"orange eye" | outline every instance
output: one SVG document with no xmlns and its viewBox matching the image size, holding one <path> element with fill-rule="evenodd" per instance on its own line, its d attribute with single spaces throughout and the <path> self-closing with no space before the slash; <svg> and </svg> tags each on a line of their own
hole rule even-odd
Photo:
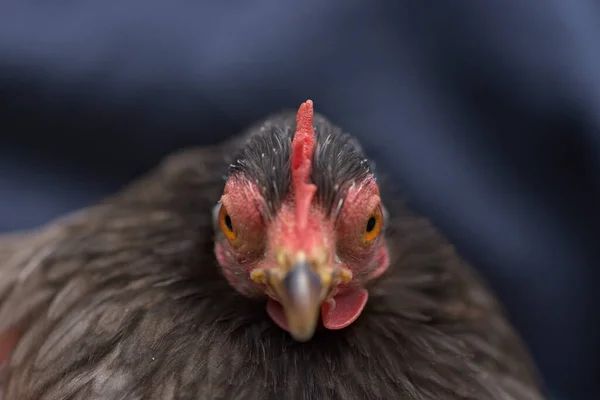
<svg viewBox="0 0 600 400">
<path fill-rule="evenodd" d="M 224 205 L 221 204 L 218 217 L 219 224 L 220 228 L 224 234 L 229 240 L 233 242 L 237 239 L 237 233 L 233 224 L 231 217 L 228 213 Z"/>
<path fill-rule="evenodd" d="M 365 224 L 362 236 L 363 244 L 367 245 L 371 244 L 379 235 L 382 229 L 383 219 L 381 208 L 377 207 L 375 211 L 370 215 Z"/>
</svg>

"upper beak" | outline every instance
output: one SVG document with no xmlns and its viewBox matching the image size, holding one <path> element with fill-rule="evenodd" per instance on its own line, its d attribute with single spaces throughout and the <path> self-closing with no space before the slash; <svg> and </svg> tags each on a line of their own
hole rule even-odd
<svg viewBox="0 0 600 400">
<path fill-rule="evenodd" d="M 322 279 L 316 271 L 320 270 L 322 266 L 320 265 L 311 266 L 304 254 L 300 253 L 295 257 L 291 267 L 281 283 L 279 292 L 281 305 L 282 304 L 287 321 L 290 334 L 298 341 L 307 341 L 314 335 L 320 314 L 320 310 L 326 285 L 323 285 Z"/>
</svg>

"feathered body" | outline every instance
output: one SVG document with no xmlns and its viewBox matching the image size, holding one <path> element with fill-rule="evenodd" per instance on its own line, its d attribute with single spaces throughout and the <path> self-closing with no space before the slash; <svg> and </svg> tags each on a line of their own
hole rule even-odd
<svg viewBox="0 0 600 400">
<path fill-rule="evenodd" d="M 217 146 L 182 152 L 165 160 L 155 171 L 101 204 L 66 217 L 36 231 L 0 238 L 0 335 L 22 334 L 5 370 L 5 399 L 25 400 L 110 399 L 300 399 L 365 400 L 416 399 L 529 400 L 541 399 L 535 370 L 521 342 L 489 289 L 427 220 L 412 213 L 383 186 L 382 195 L 389 213 L 385 234 L 390 252 L 390 267 L 383 276 L 369 284 L 370 298 L 362 315 L 349 327 L 336 331 L 322 329 L 308 342 L 299 344 L 267 317 L 264 299 L 251 300 L 235 291 L 224 277 L 215 260 L 212 209 L 223 191 L 223 176 L 236 169 L 249 171 L 270 199 L 268 207 L 276 210 L 290 181 L 289 164 L 290 141 L 295 130 L 295 112 L 279 114 L 250 129 L 245 135 Z M 371 169 L 356 142 L 318 114 L 313 121 L 318 140 L 313 165 L 327 174 L 313 172 L 312 178 L 324 202 L 335 209 L 338 188 L 331 184 Z"/>
</svg>

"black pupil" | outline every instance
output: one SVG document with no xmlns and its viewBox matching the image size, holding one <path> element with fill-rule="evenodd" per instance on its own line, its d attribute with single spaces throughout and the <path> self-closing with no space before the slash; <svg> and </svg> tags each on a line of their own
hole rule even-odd
<svg viewBox="0 0 600 400">
<path fill-rule="evenodd" d="M 366 228 L 366 232 L 370 233 L 371 232 L 374 230 L 376 223 L 376 218 L 374 217 L 370 217 L 367 223 Z"/>
<path fill-rule="evenodd" d="M 227 228 L 229 231 L 233 231 L 233 228 L 231 219 L 229 215 L 227 213 L 224 218 L 225 224 Z"/>
</svg>

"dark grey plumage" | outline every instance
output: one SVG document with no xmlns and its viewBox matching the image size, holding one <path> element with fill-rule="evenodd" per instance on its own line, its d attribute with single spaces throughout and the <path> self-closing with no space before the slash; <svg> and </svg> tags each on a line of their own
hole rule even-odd
<svg viewBox="0 0 600 400">
<path fill-rule="evenodd" d="M 248 134 L 257 138 L 235 158 L 233 150 L 247 142 L 240 138 L 216 147 L 187 151 L 170 157 L 156 170 L 121 193 L 92 208 L 64 218 L 37 231 L 0 238 L 0 332 L 17 326 L 25 332 L 10 362 L 7 399 L 250 399 L 322 399 L 343 400 L 408 399 L 541 400 L 535 370 L 525 350 L 488 288 L 429 223 L 389 197 L 383 198 L 391 215 L 386 234 L 392 256 L 390 270 L 370 287 L 370 300 L 364 313 L 353 325 L 341 331 L 320 331 L 309 343 L 297 343 L 271 322 L 261 301 L 250 300 L 236 293 L 223 279 L 213 255 L 211 209 L 222 193 L 224 173 L 244 170 L 260 181 L 275 208 L 289 185 L 285 156 L 276 161 L 276 173 L 268 171 L 274 158 L 251 157 L 276 144 L 284 155 L 295 126 L 292 114 L 268 119 L 261 136 L 260 125 Z M 331 175 L 312 174 L 324 201 L 334 203 L 331 184 L 369 170 L 365 163 L 349 166 L 347 162 L 365 158 L 356 146 L 320 115 L 315 117 L 319 145 L 316 166 Z M 332 145 L 325 145 L 326 131 L 334 134 Z"/>
<path fill-rule="evenodd" d="M 291 156 L 291 144 L 295 131 L 296 112 L 285 112 L 271 118 L 254 128 L 241 147 L 229 169 L 230 174 L 241 172 L 257 184 L 265 198 L 269 199 L 268 209 L 272 215 L 277 211 L 289 190 L 291 182 L 290 160 Z M 313 168 L 310 179 L 317 187 L 317 199 L 330 214 L 338 208 L 338 201 L 344 197 L 345 189 L 344 184 L 362 180 L 373 170 L 372 165 L 364 155 L 361 147 L 354 137 L 344 132 L 317 113 L 314 118 L 314 125 L 317 143 L 313 157 Z"/>
</svg>

